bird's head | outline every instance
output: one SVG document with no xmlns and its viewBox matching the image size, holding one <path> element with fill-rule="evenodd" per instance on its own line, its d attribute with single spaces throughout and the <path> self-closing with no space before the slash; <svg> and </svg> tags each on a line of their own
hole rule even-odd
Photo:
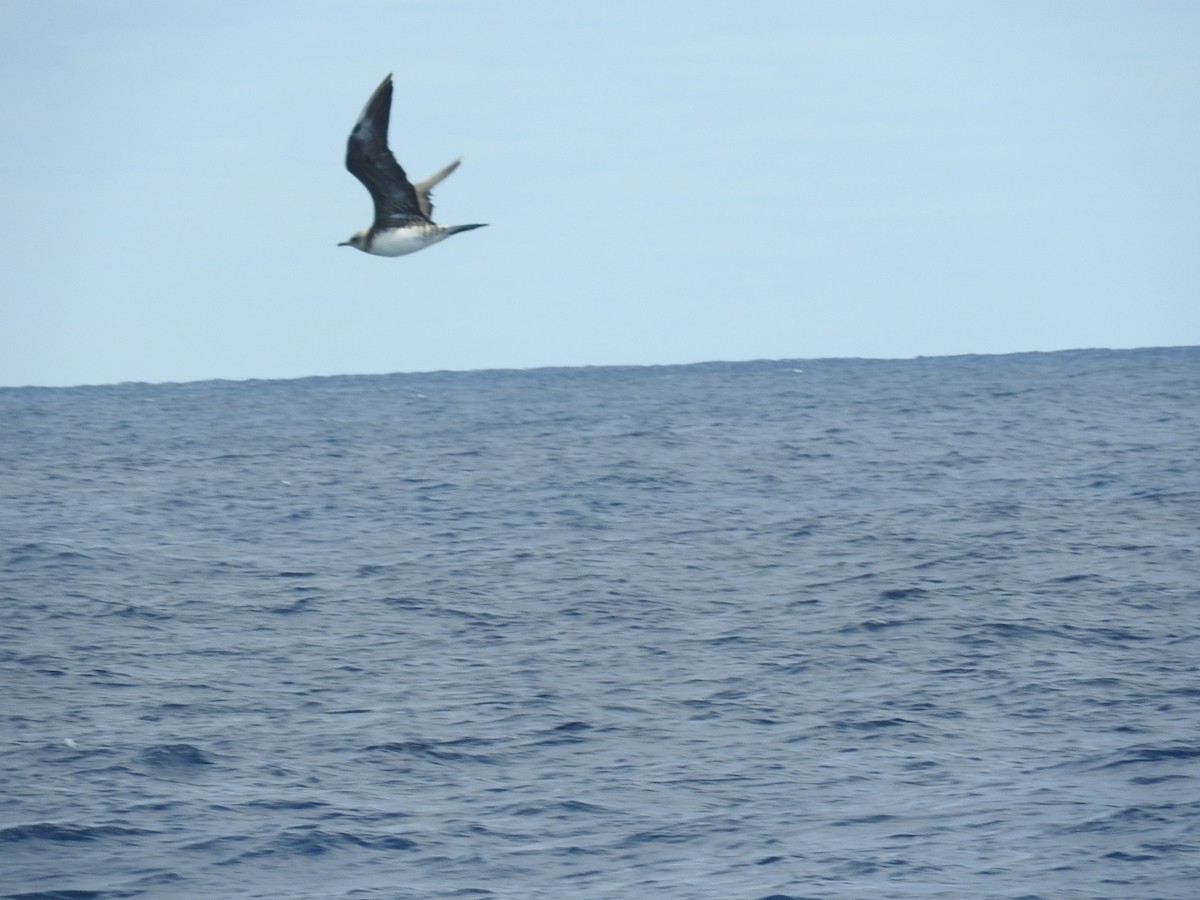
<svg viewBox="0 0 1200 900">
<path fill-rule="evenodd" d="M 367 232 L 364 230 L 356 233 L 350 237 L 347 241 L 338 243 L 338 246 L 350 246 L 361 250 L 365 249 L 366 245 Z"/>
</svg>

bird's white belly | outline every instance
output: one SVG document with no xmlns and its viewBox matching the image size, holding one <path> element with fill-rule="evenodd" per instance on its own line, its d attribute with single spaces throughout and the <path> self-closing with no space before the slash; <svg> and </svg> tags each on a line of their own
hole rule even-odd
<svg viewBox="0 0 1200 900">
<path fill-rule="evenodd" d="M 442 240 L 447 236 L 445 232 L 436 228 L 400 228 L 378 233 L 372 240 L 368 252 L 374 255 L 390 257 L 400 256 L 416 252 Z"/>
</svg>

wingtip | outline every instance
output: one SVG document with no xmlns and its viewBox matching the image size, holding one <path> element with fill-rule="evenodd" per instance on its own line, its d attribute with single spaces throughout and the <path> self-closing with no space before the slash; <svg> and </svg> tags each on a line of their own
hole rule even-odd
<svg viewBox="0 0 1200 900">
<path fill-rule="evenodd" d="M 389 73 L 370 95 L 356 121 L 356 130 L 370 118 L 379 118 L 386 125 L 390 112 L 390 108 L 393 91 L 392 80 L 392 75 Z M 354 138 L 353 130 L 350 138 Z"/>
<path fill-rule="evenodd" d="M 386 91 L 392 87 L 393 76 L 392 73 L 388 73 L 374 91 L 373 96 L 376 96 Z"/>
</svg>

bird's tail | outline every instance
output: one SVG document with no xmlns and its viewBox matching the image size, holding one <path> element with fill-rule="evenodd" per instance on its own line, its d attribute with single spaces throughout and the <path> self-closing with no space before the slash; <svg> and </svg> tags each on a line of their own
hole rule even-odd
<svg viewBox="0 0 1200 900">
<path fill-rule="evenodd" d="M 458 233 L 475 229 L 482 227 L 486 227 L 486 223 L 482 223 L 480 224 L 471 224 L 447 226 L 447 230 L 449 235 L 457 234 Z"/>
</svg>

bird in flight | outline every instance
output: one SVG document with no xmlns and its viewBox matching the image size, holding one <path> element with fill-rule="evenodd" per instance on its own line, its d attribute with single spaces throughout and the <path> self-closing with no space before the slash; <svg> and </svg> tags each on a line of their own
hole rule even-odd
<svg viewBox="0 0 1200 900">
<path fill-rule="evenodd" d="M 382 256 L 400 256 L 416 252 L 457 233 L 486 226 L 479 224 L 442 226 L 432 222 L 431 190 L 459 166 L 461 159 L 453 162 L 417 184 L 412 184 L 388 147 L 387 139 L 393 90 L 392 77 L 390 73 L 370 97 L 351 132 L 347 143 L 346 168 L 368 189 L 374 204 L 374 220 L 371 226 L 357 232 L 338 246 L 350 246 L 370 254 Z"/>
</svg>

